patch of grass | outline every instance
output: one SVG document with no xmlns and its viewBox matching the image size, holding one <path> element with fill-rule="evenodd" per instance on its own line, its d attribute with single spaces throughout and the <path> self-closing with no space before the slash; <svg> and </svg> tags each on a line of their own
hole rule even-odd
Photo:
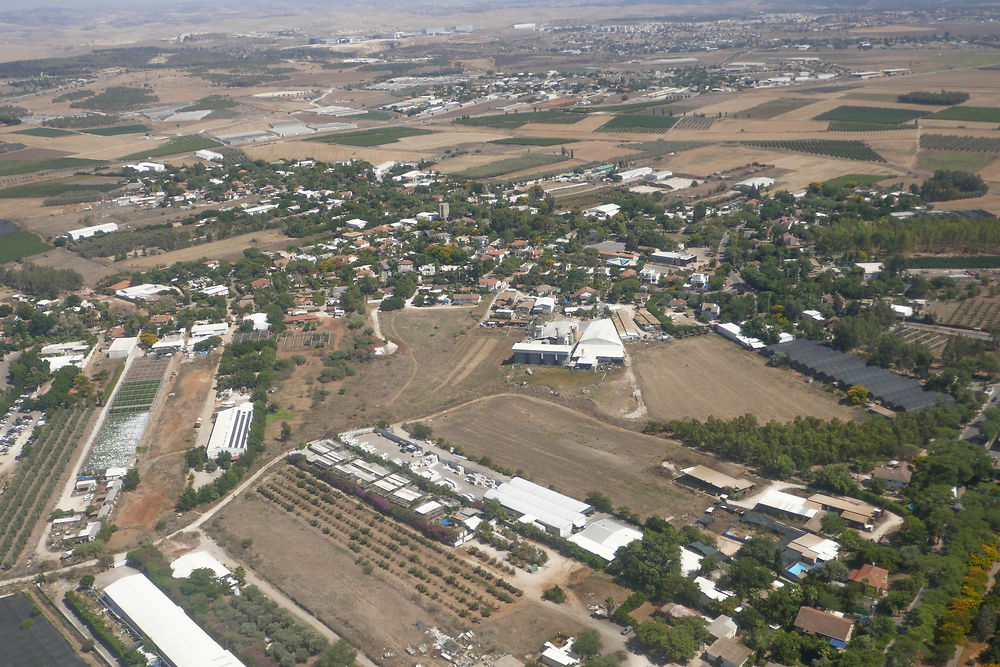
<svg viewBox="0 0 1000 667">
<path fill-rule="evenodd" d="M 937 112 L 931 115 L 932 118 L 975 122 L 1000 122 L 1000 108 L 988 107 L 962 106 L 955 106 Z"/>
<path fill-rule="evenodd" d="M 42 137 L 59 137 L 76 134 L 73 132 L 60 129 L 44 127 L 35 127 L 12 132 L 12 134 L 17 134 Z"/>
<path fill-rule="evenodd" d="M 957 135 L 922 134 L 920 138 L 920 149 L 980 152 L 1000 152 L 1000 139 L 995 138 Z"/>
<path fill-rule="evenodd" d="M 92 184 L 76 183 L 60 179 L 4 188 L 0 190 L 0 198 L 30 198 L 47 197 L 64 193 L 79 192 L 93 192 L 97 193 L 108 192 L 121 186 L 117 183 L 98 183 Z"/>
<path fill-rule="evenodd" d="M 545 154 L 530 154 L 522 156 L 504 159 L 464 170 L 453 175 L 460 178 L 477 179 L 491 178 L 514 172 L 564 161 L 568 159 L 569 156 Z"/>
<path fill-rule="evenodd" d="M 319 136 L 320 137 L 310 137 L 309 140 L 327 143 L 365 147 L 397 142 L 400 138 L 434 133 L 432 131 L 417 128 L 403 127 L 384 127 L 357 131 Z"/>
<path fill-rule="evenodd" d="M 5 176 L 36 172 L 46 170 L 95 167 L 105 164 L 105 161 L 66 157 L 37 160 L 18 160 L 0 161 L 0 176 Z"/>
<path fill-rule="evenodd" d="M 867 144 L 861 141 L 850 141 L 805 139 L 803 140 L 789 140 L 785 141 L 777 140 L 752 141 L 742 142 L 742 145 L 770 150 L 788 150 L 812 154 L 823 155 L 838 158 L 866 161 L 887 162 L 884 158 L 876 152 Z"/>
<path fill-rule="evenodd" d="M 505 145 L 551 146 L 575 142 L 580 140 L 574 139 L 568 139 L 549 137 L 511 137 L 490 141 L 489 143 Z"/>
<path fill-rule="evenodd" d="M 551 111 L 511 113 L 500 115 L 485 116 L 455 119 L 455 123 L 473 126 L 503 129 L 513 129 L 530 123 L 551 124 L 574 124 L 584 119 L 588 114 L 554 110 Z"/>
<path fill-rule="evenodd" d="M 94 135 L 103 136 L 113 136 L 148 132 L 151 129 L 147 126 L 142 124 L 132 124 L 127 125 L 86 129 L 83 132 Z"/>
<path fill-rule="evenodd" d="M 827 131 L 838 132 L 836 131 L 847 132 L 880 131 L 888 130 L 909 129 L 915 128 L 915 125 L 909 125 L 871 122 L 865 121 L 829 121 Z"/>
<path fill-rule="evenodd" d="M 887 178 L 885 175 L 865 174 L 847 174 L 828 180 L 823 183 L 824 188 L 834 188 L 866 186 L 874 184 Z"/>
<path fill-rule="evenodd" d="M 732 116 L 735 118 L 743 118 L 755 120 L 766 120 L 812 104 L 818 100 L 810 98 L 782 98 L 767 101 L 743 111 L 738 112 Z"/>
<path fill-rule="evenodd" d="M 629 133 L 652 134 L 664 133 L 679 121 L 679 117 L 667 116 L 637 115 L 625 115 L 615 117 L 595 130 L 596 132 L 609 133 Z"/>
<path fill-rule="evenodd" d="M 35 234 L 22 230 L 0 238 L 0 264 L 37 254 L 52 249 Z"/>
<path fill-rule="evenodd" d="M 977 172 L 991 163 L 997 158 L 995 154 L 984 152 L 923 151 L 918 154 L 918 165 L 922 168 L 932 171 L 941 170 L 957 170 Z"/>
<path fill-rule="evenodd" d="M 121 376 L 127 363 L 123 360 L 116 368 L 110 380 L 102 393 L 106 402 L 110 399 L 111 395 Z"/>
<path fill-rule="evenodd" d="M 275 412 L 266 414 L 265 419 L 265 425 L 269 425 L 274 422 L 279 421 L 286 421 L 296 417 L 297 413 L 290 411 L 283 407 L 279 407 Z"/>
<path fill-rule="evenodd" d="M 121 160 L 135 160 L 172 155 L 220 146 L 220 142 L 198 135 L 186 135 L 173 138 L 166 143 L 148 150 L 135 153 L 122 157 Z"/>
<path fill-rule="evenodd" d="M 878 107 L 856 106 L 844 105 L 815 116 L 815 120 L 840 121 L 848 121 L 883 124 L 888 125 L 896 125 L 907 122 L 919 117 L 926 115 L 924 111 L 918 110 Z"/>
</svg>

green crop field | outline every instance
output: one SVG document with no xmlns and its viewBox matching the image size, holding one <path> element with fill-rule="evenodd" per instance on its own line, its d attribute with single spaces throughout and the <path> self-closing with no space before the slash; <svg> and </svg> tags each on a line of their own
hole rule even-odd
<svg viewBox="0 0 1000 667">
<path fill-rule="evenodd" d="M 871 185 L 887 178 L 885 175 L 863 174 L 847 174 L 828 180 L 823 183 L 823 188 L 833 188 L 866 186 Z"/>
<path fill-rule="evenodd" d="M 709 142 L 693 141 L 669 141 L 662 139 L 638 143 L 626 144 L 631 148 L 639 150 L 639 154 L 631 154 L 629 159 L 645 159 L 661 157 L 669 154 L 676 153 L 709 145 Z"/>
<path fill-rule="evenodd" d="M 962 106 L 955 106 L 934 113 L 931 117 L 936 119 L 953 120 L 976 122 L 1000 122 L 1000 108 L 986 107 Z"/>
<path fill-rule="evenodd" d="M 954 135 L 924 134 L 920 138 L 920 145 L 921 149 L 978 152 L 1000 152 L 1000 139 L 983 137 Z"/>
<path fill-rule="evenodd" d="M 513 129 L 530 123 L 553 124 L 572 124 L 583 120 L 588 114 L 563 111 L 543 111 L 539 112 L 508 113 L 508 114 L 455 119 L 455 123 L 473 126 L 503 129 Z"/>
<path fill-rule="evenodd" d="M 854 132 L 879 131 L 905 129 L 915 129 L 914 125 L 893 124 L 862 121 L 829 121 L 827 130 L 833 132 Z"/>
<path fill-rule="evenodd" d="M 18 134 L 31 136 L 46 137 L 52 138 L 65 136 L 75 134 L 74 132 L 55 128 L 43 127 L 34 127 L 13 132 L 12 134 Z"/>
<path fill-rule="evenodd" d="M 4 236 L 0 238 L 0 264 L 47 251 L 52 247 L 46 244 L 35 234 L 23 230 Z"/>
<path fill-rule="evenodd" d="M 678 122 L 679 118 L 670 116 L 625 115 L 615 117 L 595 130 L 596 132 L 609 133 L 624 133 L 657 134 L 665 132 Z"/>
<path fill-rule="evenodd" d="M 929 171 L 946 170 L 955 170 L 977 172 L 989 165 L 997 159 L 997 154 L 988 152 L 970 152 L 934 150 L 930 151 L 921 151 L 917 157 L 917 162 L 920 167 Z"/>
<path fill-rule="evenodd" d="M 812 104 L 818 100 L 807 98 L 784 98 L 767 101 L 743 111 L 736 112 L 732 117 L 760 120 L 766 120 Z"/>
<path fill-rule="evenodd" d="M 28 184 L 0 189 L 0 198 L 32 198 L 45 197 L 72 192 L 109 192 L 121 186 L 117 183 L 101 183 L 89 184 L 70 182 L 62 179 Z"/>
<path fill-rule="evenodd" d="M 567 160 L 569 156 L 545 154 L 529 154 L 524 156 L 505 159 L 467 169 L 453 175 L 457 177 L 472 179 L 480 179 L 491 178 L 523 170 L 555 163 Z"/>
<path fill-rule="evenodd" d="M 148 158 L 159 157 L 200 150 L 220 146 L 219 142 L 200 135 L 188 135 L 172 138 L 167 143 L 151 148 L 146 151 L 138 152 L 122 157 L 121 160 L 140 160 Z"/>
<path fill-rule="evenodd" d="M 405 127 L 384 127 L 357 131 L 319 136 L 309 138 L 310 141 L 365 147 L 397 142 L 401 138 L 434 133 L 429 130 Z"/>
<path fill-rule="evenodd" d="M 148 126 L 141 124 L 126 125 L 98 128 L 91 128 L 82 130 L 84 133 L 101 136 L 114 136 L 128 134 L 143 133 L 151 130 Z"/>
<path fill-rule="evenodd" d="M 505 145 L 552 146 L 575 142 L 580 140 L 574 139 L 568 139 L 549 137 L 512 137 L 490 141 L 489 143 Z"/>
<path fill-rule="evenodd" d="M 839 121 L 849 121 L 890 125 L 896 125 L 910 121 L 927 113 L 921 110 L 857 106 L 841 106 L 815 116 L 815 120 Z"/>
<path fill-rule="evenodd" d="M 0 176 L 5 176 L 49 170 L 94 167 L 105 164 L 105 161 L 79 158 L 61 157 L 56 158 L 37 160 L 10 160 L 0 161 Z"/>
<path fill-rule="evenodd" d="M 885 158 L 878 154 L 867 144 L 861 141 L 820 140 L 804 139 L 802 140 L 769 140 L 740 142 L 746 146 L 774 150 L 786 150 L 863 161 L 886 162 Z"/>
</svg>

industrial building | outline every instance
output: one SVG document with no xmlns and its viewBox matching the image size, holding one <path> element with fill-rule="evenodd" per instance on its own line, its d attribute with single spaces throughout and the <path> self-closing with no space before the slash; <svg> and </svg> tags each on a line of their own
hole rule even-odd
<svg viewBox="0 0 1000 667">
<path fill-rule="evenodd" d="M 217 643 L 162 592 L 144 574 L 136 573 L 117 580 L 105 588 L 104 596 L 111 610 L 121 618 L 139 636 L 148 636 L 156 646 L 165 664 L 175 667 L 242 667 L 243 663 Z"/>
<path fill-rule="evenodd" d="M 613 321 L 606 318 L 583 323 L 567 322 L 553 322 L 537 328 L 533 341 L 518 343 L 512 346 L 513 359 L 515 363 L 542 365 L 563 365 L 583 369 L 594 369 L 603 364 L 624 364 L 625 353 L 621 337 Z"/>
<path fill-rule="evenodd" d="M 207 449 L 207 456 L 213 459 L 217 458 L 222 452 L 229 452 L 235 460 L 246 452 L 249 432 L 253 417 L 253 403 L 248 402 L 219 412 L 212 430 Z"/>
<path fill-rule="evenodd" d="M 751 489 L 754 485 L 753 481 L 735 478 L 702 465 L 698 465 L 681 470 L 682 474 L 677 480 L 716 494 L 724 493 L 741 492 Z"/>
<path fill-rule="evenodd" d="M 133 301 L 140 299 L 147 299 L 164 292 L 179 292 L 176 288 L 171 286 L 159 284 L 140 284 L 142 285 L 130 286 L 115 290 L 116 296 L 123 299 Z"/>
<path fill-rule="evenodd" d="M 138 337 L 121 337 L 113 340 L 108 349 L 108 357 L 112 359 L 125 359 L 134 350 L 138 342 Z"/>
<path fill-rule="evenodd" d="M 565 537 L 583 528 L 586 524 L 586 517 L 594 509 L 589 505 L 521 478 L 516 477 L 494 489 L 488 489 L 484 495 L 484 499 L 496 499 L 505 508 L 519 515 L 518 522 L 534 524 L 546 531 Z"/>
<path fill-rule="evenodd" d="M 119 231 L 118 223 L 105 223 L 79 229 L 66 231 L 63 235 L 73 240 L 78 240 L 91 237 L 99 233 L 111 233 Z"/>
<path fill-rule="evenodd" d="M 588 552 L 596 555 L 609 562 L 613 561 L 618 549 L 642 538 L 642 531 L 611 518 L 603 518 L 591 523 L 582 531 L 571 536 L 569 540 Z"/>
</svg>

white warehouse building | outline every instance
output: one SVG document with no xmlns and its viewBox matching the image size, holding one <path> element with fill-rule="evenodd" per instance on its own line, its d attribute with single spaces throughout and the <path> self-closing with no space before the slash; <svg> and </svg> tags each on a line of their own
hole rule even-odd
<svg viewBox="0 0 1000 667">
<path fill-rule="evenodd" d="M 222 452 L 226 451 L 230 453 L 233 459 L 239 458 L 246 452 L 249 433 L 253 417 L 253 403 L 248 402 L 219 412 L 213 427 L 207 448 L 207 456 L 213 459 L 217 458 Z"/>
<path fill-rule="evenodd" d="M 149 637 L 156 646 L 165 664 L 175 667 L 244 667 L 242 663 L 231 653 L 216 642 L 143 574 L 136 573 L 117 580 L 105 588 L 104 595 L 112 610 L 138 633 Z"/>
<path fill-rule="evenodd" d="M 119 230 L 118 224 L 112 222 L 92 226 L 74 230 L 69 230 L 62 235 L 73 240 L 78 240 L 91 237 L 99 233 L 112 233 Z"/>
<path fill-rule="evenodd" d="M 516 477 L 494 489 L 488 489 L 484 495 L 484 499 L 496 499 L 505 508 L 520 515 L 519 521 L 523 523 L 533 523 L 547 531 L 564 537 L 586 526 L 586 516 L 591 513 L 593 508 L 589 505 L 521 478 Z"/>
</svg>

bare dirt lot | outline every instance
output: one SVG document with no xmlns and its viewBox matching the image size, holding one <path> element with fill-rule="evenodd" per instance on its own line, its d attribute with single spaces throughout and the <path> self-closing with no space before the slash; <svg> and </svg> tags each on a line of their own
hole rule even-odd
<svg viewBox="0 0 1000 667">
<path fill-rule="evenodd" d="M 666 420 L 688 417 L 703 419 L 712 416 L 724 419 L 753 413 L 762 421 L 772 420 L 787 421 L 802 414 L 825 418 L 853 419 L 860 415 L 858 409 L 839 404 L 839 397 L 824 390 L 820 384 L 808 384 L 805 377 L 793 371 L 768 367 L 763 356 L 742 349 L 715 334 L 675 341 L 668 345 L 639 343 L 629 348 L 635 372 L 651 419 Z"/>
<path fill-rule="evenodd" d="M 434 437 L 440 437 L 476 456 L 488 456 L 496 463 L 515 469 L 524 469 L 526 475 L 539 484 L 552 485 L 557 491 L 579 498 L 594 490 L 601 491 L 617 504 L 626 504 L 639 514 L 681 518 L 684 514 L 702 509 L 704 497 L 659 475 L 656 470 L 665 458 L 681 468 L 708 460 L 703 454 L 674 442 L 609 425 L 574 410 L 532 397 L 505 394 L 478 400 L 421 421 L 432 427 Z"/>
</svg>

